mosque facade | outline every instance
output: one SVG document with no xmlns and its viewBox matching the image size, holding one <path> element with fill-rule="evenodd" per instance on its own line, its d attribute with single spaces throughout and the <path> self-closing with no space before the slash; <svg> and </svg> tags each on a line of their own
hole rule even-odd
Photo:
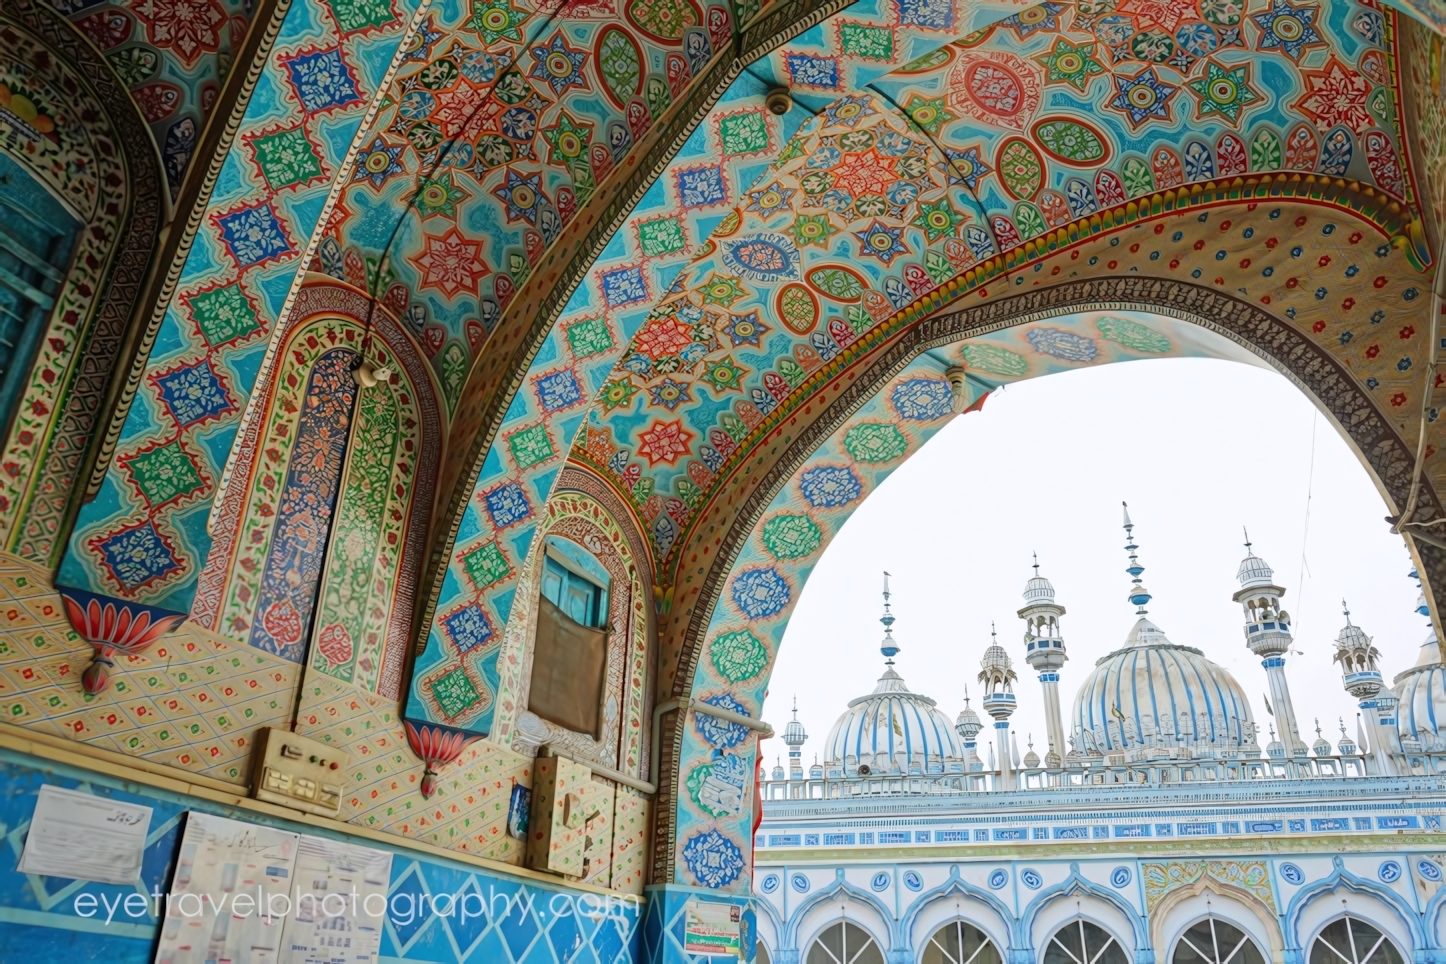
<svg viewBox="0 0 1446 964">
<path fill-rule="evenodd" d="M 1248 547 L 1238 571 L 1245 643 L 1262 660 L 1272 720 L 1263 734 L 1239 681 L 1199 649 L 1174 643 L 1147 615 L 1148 593 L 1127 509 L 1128 597 L 1138 616 L 1122 647 L 1100 658 L 1079 682 L 1068 715 L 1061 715 L 1059 685 L 1068 657 L 1055 588 L 1036 568 L 1024 589 L 1022 657 L 1039 679 L 1047 732 L 1043 758 L 1031 746 L 1022 758 L 1010 725 L 1019 683 L 1010 651 L 994 640 L 979 660 L 983 716 L 968 703 L 953 721 L 931 698 L 911 692 L 898 672 L 887 583 L 884 596 L 884 670 L 872 693 L 849 702 L 806 771 L 801 757 L 807 734 L 795 715 L 782 734 L 790 752 L 761 785 L 764 815 L 757 834 L 755 885 L 763 960 L 793 964 L 928 962 L 932 964 L 1094 964 L 1394 963 L 1437 960 L 1431 948 L 1442 926 L 1446 753 L 1446 700 L 1437 635 L 1429 628 L 1416 663 L 1386 684 L 1372 639 L 1346 615 L 1333 649 L 1344 687 L 1361 708 L 1354 726 L 1305 742 L 1283 669 L 1294 638 L 1271 567 Z"/>
</svg>

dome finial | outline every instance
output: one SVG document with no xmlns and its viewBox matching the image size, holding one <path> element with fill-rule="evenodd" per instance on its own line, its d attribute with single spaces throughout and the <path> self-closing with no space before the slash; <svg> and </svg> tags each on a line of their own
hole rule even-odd
<svg viewBox="0 0 1446 964">
<path fill-rule="evenodd" d="M 1127 534 L 1126 550 L 1129 554 L 1130 564 L 1125 571 L 1131 575 L 1133 587 L 1128 596 L 1129 602 L 1137 606 L 1136 614 L 1140 616 L 1146 615 L 1145 605 L 1152 597 L 1144 586 L 1140 577 L 1145 568 L 1139 563 L 1136 551 L 1138 547 L 1133 538 L 1133 524 L 1128 513 L 1127 503 L 1121 502 L 1124 508 L 1123 519 L 1123 526 Z"/>
<path fill-rule="evenodd" d="M 884 574 L 883 603 L 883 614 L 879 620 L 885 629 L 885 636 L 880 645 L 880 650 L 886 658 L 886 665 L 893 666 L 892 658 L 901 650 L 892 637 L 891 630 L 896 618 L 891 613 L 890 603 L 891 593 L 889 587 L 890 574 L 885 570 Z"/>
<path fill-rule="evenodd" d="M 1241 527 L 1244 535 L 1244 544 L 1248 552 L 1251 550 L 1252 544 L 1248 534 L 1248 529 L 1244 526 Z"/>
<path fill-rule="evenodd" d="M 1037 551 L 1032 553 L 1033 557 L 1033 567 L 1035 571 L 1036 577 L 1039 575 L 1039 565 L 1038 560 Z"/>
<path fill-rule="evenodd" d="M 1346 618 L 1346 623 L 1348 627 L 1352 625 L 1350 618 L 1350 611 L 1347 602 L 1343 598 L 1342 603 L 1343 613 Z"/>
</svg>

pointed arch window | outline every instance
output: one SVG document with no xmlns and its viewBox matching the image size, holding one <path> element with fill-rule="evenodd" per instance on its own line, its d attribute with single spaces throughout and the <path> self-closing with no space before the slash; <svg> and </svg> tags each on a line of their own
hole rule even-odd
<svg viewBox="0 0 1446 964">
<path fill-rule="evenodd" d="M 1178 940 L 1170 964 L 1265 964 L 1265 958 L 1254 942 L 1240 929 L 1222 920 L 1211 917 L 1190 926 Z"/>
<path fill-rule="evenodd" d="M 992 941 L 978 928 L 964 921 L 954 921 L 943 926 L 932 935 L 923 952 L 922 964 L 1002 964 L 1002 957 Z"/>
<path fill-rule="evenodd" d="M 805 964 L 885 964 L 883 954 L 871 935 L 861 927 L 849 921 L 840 921 L 825 929 L 812 943 L 805 960 Z"/>
<path fill-rule="evenodd" d="M 1058 930 L 1051 938 L 1045 949 L 1043 964 L 1130 964 L 1127 956 L 1113 936 L 1097 925 L 1082 919 L 1076 919 Z"/>
<path fill-rule="evenodd" d="M 1404 964 L 1404 959 L 1393 943 L 1378 928 L 1358 918 L 1347 915 L 1327 925 L 1312 943 L 1308 964 Z"/>
</svg>

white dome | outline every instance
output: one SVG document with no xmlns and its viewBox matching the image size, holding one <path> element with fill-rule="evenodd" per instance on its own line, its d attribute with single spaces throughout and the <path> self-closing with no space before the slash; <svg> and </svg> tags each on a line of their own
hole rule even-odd
<svg viewBox="0 0 1446 964">
<path fill-rule="evenodd" d="M 1069 722 L 1077 753 L 1124 753 L 1133 759 L 1147 759 L 1187 747 L 1193 757 L 1219 757 L 1227 754 L 1258 753 L 1249 702 L 1231 674 L 1205 657 L 1200 650 L 1171 643 L 1161 628 L 1141 617 L 1129 633 L 1125 647 L 1100 659 L 1077 691 Z"/>
<path fill-rule="evenodd" d="M 868 765 L 872 773 L 945 772 L 948 763 L 961 763 L 965 755 L 954 725 L 930 698 L 910 692 L 899 675 L 889 665 L 871 695 L 855 699 L 833 725 L 825 744 L 825 766 L 842 766 L 848 776 L 853 776 L 860 764 Z"/>
<path fill-rule="evenodd" d="M 1273 571 L 1264 560 L 1252 553 L 1243 559 L 1237 573 L 1237 577 L 1242 587 L 1248 589 L 1269 586 L 1273 584 Z"/>
<path fill-rule="evenodd" d="M 1446 668 L 1442 665 L 1436 636 L 1432 628 L 1420 649 L 1417 662 L 1414 666 L 1394 678 L 1392 690 L 1400 702 L 1397 712 L 1398 730 L 1403 739 L 1415 738 L 1425 750 L 1446 750 Z"/>
<path fill-rule="evenodd" d="M 1023 595 L 1027 603 L 1033 603 L 1053 601 L 1055 597 L 1055 590 L 1047 578 L 1037 575 L 1028 580 Z"/>
</svg>

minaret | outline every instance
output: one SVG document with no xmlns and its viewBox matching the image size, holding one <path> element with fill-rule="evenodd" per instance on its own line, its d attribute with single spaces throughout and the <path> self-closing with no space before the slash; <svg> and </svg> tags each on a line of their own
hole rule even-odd
<svg viewBox="0 0 1446 964">
<path fill-rule="evenodd" d="M 1395 775 L 1396 771 L 1390 752 L 1394 744 L 1389 735 L 1396 728 L 1394 696 L 1382 697 L 1383 681 L 1377 662 L 1380 654 L 1368 636 L 1351 622 L 1349 611 L 1343 600 L 1346 624 L 1335 641 L 1336 652 L 1334 658 L 1341 666 L 1345 691 L 1358 699 L 1369 735 L 1370 755 L 1378 775 Z M 1367 752 L 1367 747 L 1360 746 L 1361 753 Z"/>
<path fill-rule="evenodd" d="M 1039 565 L 1035 554 L 1034 569 L 1036 574 L 1027 582 L 1023 595 L 1026 605 L 1016 614 L 1026 622 L 1026 662 L 1036 671 L 1043 690 L 1048 746 L 1044 759 L 1046 768 L 1056 769 L 1061 766 L 1065 746 L 1058 688 L 1059 670 L 1068 659 L 1058 620 L 1067 610 L 1055 601 L 1055 591 L 1050 581 L 1039 574 Z"/>
<path fill-rule="evenodd" d="M 965 706 L 956 720 L 956 730 L 962 739 L 965 753 L 965 767 L 967 772 L 979 772 L 983 770 L 983 763 L 977 753 L 977 735 L 984 728 L 976 712 L 969 707 L 969 699 L 966 688 L 964 700 Z"/>
<path fill-rule="evenodd" d="M 789 748 L 789 781 L 803 781 L 803 769 L 801 761 L 801 749 L 807 737 L 804 727 L 797 719 L 796 694 L 793 703 L 793 719 L 786 725 L 782 739 Z"/>
<path fill-rule="evenodd" d="M 998 750 L 1002 789 L 1014 789 L 1014 776 L 1010 761 L 1009 718 L 1016 708 L 1016 698 L 1012 690 L 1012 682 L 1017 678 L 1006 650 L 998 645 L 993 626 L 991 626 L 991 644 L 981 657 L 981 671 L 977 679 L 984 685 L 983 708 L 995 721 L 996 736 L 995 743 Z"/>
<path fill-rule="evenodd" d="M 1247 555 L 1240 564 L 1237 575 L 1241 588 L 1231 598 L 1242 606 L 1245 617 L 1244 634 L 1248 648 L 1261 658 L 1267 675 L 1271 708 L 1281 728 L 1280 739 L 1290 757 L 1305 757 L 1308 749 L 1300 735 L 1284 672 L 1284 655 L 1294 642 L 1290 630 L 1290 616 L 1279 605 L 1285 589 L 1273 583 L 1273 571 L 1264 560 L 1252 553 L 1247 531 L 1244 538 Z"/>
</svg>

